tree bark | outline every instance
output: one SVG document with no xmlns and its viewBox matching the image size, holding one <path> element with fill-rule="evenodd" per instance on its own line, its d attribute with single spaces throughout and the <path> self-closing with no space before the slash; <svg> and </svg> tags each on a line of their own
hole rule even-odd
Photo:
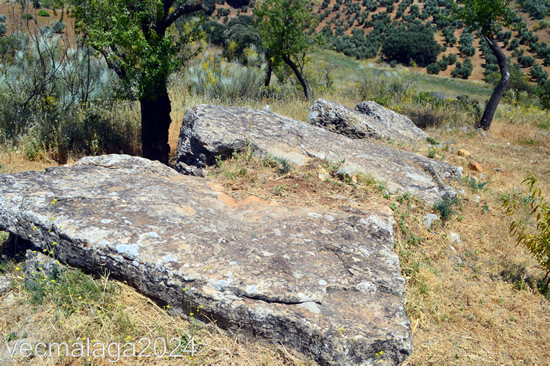
<svg viewBox="0 0 550 366">
<path fill-rule="evenodd" d="M 496 57 L 501 74 L 501 80 L 494 90 L 492 96 L 487 104 L 480 122 L 479 123 L 478 128 L 482 128 L 485 130 L 489 129 L 498 105 L 506 90 L 510 79 L 510 73 L 506 57 L 499 45 L 496 39 L 484 35 L 492 51 Z"/>
<path fill-rule="evenodd" d="M 282 58 L 285 63 L 287 63 L 293 71 L 301 84 L 304 90 L 305 97 L 308 102 L 311 98 L 311 90 L 307 82 L 303 77 L 298 67 L 288 56 L 284 55 L 283 54 Z"/>
<path fill-rule="evenodd" d="M 142 130 L 141 136 L 142 144 L 142 153 L 143 157 L 152 160 L 157 160 L 164 164 L 168 164 L 170 148 L 168 142 L 169 129 L 171 121 L 170 114 L 171 110 L 171 106 L 166 83 L 162 83 L 158 88 L 156 93 L 146 93 L 149 95 L 153 95 L 153 97 L 144 97 L 140 98 Z"/>
<path fill-rule="evenodd" d="M 264 83 L 265 87 L 269 87 L 273 70 L 273 62 L 270 57 L 269 52 L 266 53 L 267 66 L 265 82 Z"/>
</svg>

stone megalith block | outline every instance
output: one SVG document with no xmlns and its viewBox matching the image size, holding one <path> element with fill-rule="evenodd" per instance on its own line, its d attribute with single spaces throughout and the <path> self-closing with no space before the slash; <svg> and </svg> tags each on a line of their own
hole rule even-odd
<svg viewBox="0 0 550 366">
<path fill-rule="evenodd" d="M 401 276 L 398 258 L 394 251 L 394 221 L 388 208 L 377 206 L 351 213 L 326 211 L 318 208 L 290 209 L 264 202 L 254 196 L 239 202 L 223 193 L 221 186 L 207 179 L 183 175 L 157 162 L 121 155 L 83 158 L 74 165 L 48 169 L 44 172 L 30 172 L 0 175 L 0 228 L 49 251 L 61 261 L 91 271 L 107 270 L 114 278 L 122 279 L 183 316 L 193 311 L 201 321 L 214 320 L 220 327 L 243 336 L 282 344 L 323 364 L 348 365 L 370 365 L 382 352 L 387 364 L 396 364 L 405 360 L 412 352 L 411 329 L 403 306 L 404 280 Z"/>
<path fill-rule="evenodd" d="M 286 159 L 294 164 L 303 165 L 311 158 L 328 159 L 335 163 L 345 159 L 348 171 L 353 167 L 356 171 L 372 175 L 385 184 L 390 193 L 407 192 L 416 195 L 428 202 L 434 202 L 446 196 L 455 196 L 456 192 L 446 184 L 444 180 L 460 178 L 459 168 L 447 163 L 373 143 L 367 140 L 352 139 L 303 122 L 298 121 L 270 112 L 260 110 L 206 105 L 198 105 L 187 110 L 182 123 L 177 150 L 177 166 L 179 171 L 187 172 L 215 164 L 217 156 L 228 157 L 235 151 L 244 151 L 248 149 L 259 158 L 267 154 Z"/>
<path fill-rule="evenodd" d="M 317 99 L 310 108 L 307 121 L 311 124 L 354 139 L 375 138 L 389 138 L 410 143 L 415 143 L 426 139 L 428 135 L 414 124 L 408 117 L 397 113 L 380 105 L 373 101 L 369 101 L 358 104 L 354 110 L 335 102 L 323 99 Z"/>
</svg>

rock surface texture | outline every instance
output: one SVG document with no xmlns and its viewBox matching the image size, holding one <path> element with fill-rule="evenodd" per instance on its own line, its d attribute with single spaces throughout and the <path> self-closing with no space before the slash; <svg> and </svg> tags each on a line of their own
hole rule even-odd
<svg viewBox="0 0 550 366">
<path fill-rule="evenodd" d="M 303 165 L 311 158 L 328 159 L 335 163 L 345 159 L 346 170 L 349 174 L 352 170 L 372 175 L 385 184 L 390 193 L 407 192 L 418 196 L 428 202 L 433 202 L 446 196 L 455 196 L 456 192 L 444 183 L 446 179 L 454 179 L 460 177 L 459 169 L 450 164 L 411 153 L 393 149 L 389 147 L 363 140 L 351 139 L 314 126 L 266 111 L 242 108 L 232 108 L 208 105 L 198 105 L 187 110 L 182 123 L 177 151 L 178 157 L 177 169 L 186 173 L 215 164 L 217 156 L 228 157 L 235 151 L 249 151 L 261 158 L 267 154 L 286 159 L 294 164 Z"/>
<path fill-rule="evenodd" d="M 385 108 L 373 101 L 368 101 L 358 104 L 354 110 L 338 103 L 322 99 L 317 99 L 309 110 L 308 121 L 311 124 L 348 137 L 353 139 L 376 138 L 389 138 L 410 143 L 414 143 L 421 140 L 425 141 L 428 136 L 424 131 L 419 128 L 407 117 Z"/>
<path fill-rule="evenodd" d="M 324 211 L 316 208 L 290 209 L 266 203 L 253 196 L 239 202 L 221 192 L 222 187 L 206 179 L 182 175 L 159 163 L 123 155 L 83 158 L 74 165 L 33 172 L 0 175 L 0 228 L 31 242 L 38 248 L 52 251 L 60 261 L 91 271 L 107 269 L 113 277 L 125 280 L 147 295 L 183 315 L 193 312 L 202 320 L 214 319 L 220 327 L 244 336 L 283 344 L 324 364 L 343 365 L 369 365 L 374 363 L 381 351 L 384 364 L 396 364 L 405 360 L 412 351 L 410 324 L 405 314 L 403 302 L 404 280 L 400 275 L 398 258 L 393 249 L 394 234 L 391 210 L 380 206 L 350 213 Z M 225 130 L 235 149 L 248 139 L 237 127 L 232 134 Z M 287 139 L 299 139 L 299 126 L 285 120 Z M 279 122 L 253 128 L 253 143 L 258 127 L 281 135 Z M 243 126 L 247 126 L 254 113 L 242 110 Z M 217 118 L 208 120 L 214 127 L 219 122 Z M 288 149 L 288 145 L 281 143 L 279 149 Z M 308 133 L 300 133 L 305 141 Z"/>
</svg>

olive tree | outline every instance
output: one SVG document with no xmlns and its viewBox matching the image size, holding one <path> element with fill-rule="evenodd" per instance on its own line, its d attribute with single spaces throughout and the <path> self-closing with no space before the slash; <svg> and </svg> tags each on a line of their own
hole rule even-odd
<svg viewBox="0 0 550 366">
<path fill-rule="evenodd" d="M 168 29 L 182 16 L 203 10 L 203 1 L 196 1 L 189 3 L 183 0 L 70 0 L 76 20 L 76 30 L 83 35 L 83 42 L 89 45 L 103 55 L 109 67 L 119 76 L 122 86 L 121 90 L 126 97 L 138 99 L 141 107 L 141 136 L 143 157 L 167 164 L 170 150 L 168 140 L 171 106 L 167 86 L 167 81 L 170 74 L 178 69 L 191 54 L 184 48 L 198 36 L 197 27 L 183 27 L 184 31 L 178 35 L 174 28 Z"/>
<path fill-rule="evenodd" d="M 495 88 L 478 125 L 478 128 L 489 129 L 497 107 L 507 88 L 510 78 L 510 72 L 506 56 L 497 41 L 496 34 L 499 29 L 499 25 L 504 25 L 508 26 L 512 25 L 514 14 L 508 5 L 510 0 L 460 0 L 461 7 L 456 3 L 453 4 L 451 18 L 464 21 L 465 25 L 472 30 L 480 30 L 489 47 L 497 59 L 498 66 L 502 76 L 499 83 Z"/>
</svg>

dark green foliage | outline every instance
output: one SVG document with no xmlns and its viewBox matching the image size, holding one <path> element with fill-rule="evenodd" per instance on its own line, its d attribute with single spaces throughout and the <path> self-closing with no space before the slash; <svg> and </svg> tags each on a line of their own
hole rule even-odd
<svg viewBox="0 0 550 366">
<path fill-rule="evenodd" d="M 461 204 L 461 200 L 455 197 L 453 198 L 445 198 L 438 201 L 434 204 L 433 209 L 434 211 L 438 211 L 440 217 L 442 221 L 448 221 L 452 216 L 457 214 L 455 207 Z"/>
<path fill-rule="evenodd" d="M 400 27 L 394 30 L 389 34 L 384 43 L 381 50 L 387 61 L 395 60 L 403 64 L 408 65 L 413 61 L 420 66 L 424 67 L 436 61 L 441 49 L 439 44 L 435 40 L 433 30 L 423 25 L 410 24 L 408 28 Z"/>
<path fill-rule="evenodd" d="M 218 17 L 227 17 L 230 13 L 230 9 L 228 8 L 218 8 L 216 9 Z"/>
<path fill-rule="evenodd" d="M 440 73 L 441 69 L 440 64 L 438 63 L 433 63 L 427 66 L 427 71 L 429 74 L 433 74 L 436 75 Z M 446 66 L 447 66 L 446 62 L 445 65 Z"/>
<path fill-rule="evenodd" d="M 520 99 L 523 94 L 530 94 L 533 90 L 529 82 L 525 73 L 518 64 L 514 64 L 510 66 L 510 79 L 507 90 L 505 94 L 505 98 L 511 101 L 518 103 Z M 500 73 L 494 73 L 487 76 L 486 79 L 490 84 L 497 85 L 499 82 L 501 77 Z"/>
<path fill-rule="evenodd" d="M 532 80 L 540 84 L 542 82 L 546 81 L 548 78 L 548 74 L 545 70 L 544 72 L 543 68 L 539 65 L 538 64 L 534 66 L 531 69 L 530 73 Z"/>
<path fill-rule="evenodd" d="M 0 37 L 4 35 L 7 31 L 7 27 L 5 23 L 0 23 Z"/>
<path fill-rule="evenodd" d="M 7 16 L 4 14 L 0 14 L 0 23 L 5 23 L 7 19 Z"/>
<path fill-rule="evenodd" d="M 550 10 L 550 3 L 546 0 L 518 0 L 518 2 L 521 6 L 522 10 L 528 13 L 536 19 L 544 19 Z"/>
<path fill-rule="evenodd" d="M 494 64 L 486 64 L 484 74 L 486 77 L 493 74 L 500 74 L 498 65 Z M 485 78 L 485 81 L 491 83 L 488 78 Z"/>
<path fill-rule="evenodd" d="M 514 50 L 518 48 L 520 44 L 519 39 L 515 38 L 510 41 L 508 49 L 510 50 Z"/>
<path fill-rule="evenodd" d="M 546 81 L 540 83 L 538 87 L 534 90 L 536 95 L 539 99 L 540 104 L 546 109 L 550 109 L 550 81 L 546 80 Z"/>
<path fill-rule="evenodd" d="M 456 67 L 455 68 L 450 74 L 454 77 L 459 77 L 464 79 L 468 79 L 471 74 L 473 70 L 473 65 L 470 58 L 466 58 L 463 65 L 459 62 L 456 63 Z"/>
<path fill-rule="evenodd" d="M 59 21 L 57 21 L 53 23 L 52 28 L 53 32 L 56 33 L 62 33 L 66 26 L 63 22 Z"/>
<path fill-rule="evenodd" d="M 380 31 L 372 31 L 366 38 L 364 29 L 353 29 L 351 37 L 344 34 L 344 28 L 337 28 L 334 36 L 331 42 L 332 46 L 336 51 L 341 52 L 349 56 L 355 57 L 359 59 L 364 58 L 375 58 L 380 47 Z"/>
<path fill-rule="evenodd" d="M 228 24 L 226 31 L 224 33 L 224 45 L 225 43 L 224 54 L 230 59 L 238 59 L 243 61 L 243 53 L 246 48 L 250 48 L 252 46 L 261 47 L 262 37 L 259 31 L 251 25 L 246 24 L 247 20 L 240 22 L 236 22 L 232 19 Z M 240 15 L 237 19 L 242 18 L 251 19 L 251 17 Z"/>
<path fill-rule="evenodd" d="M 536 62 L 535 58 L 531 56 L 526 55 L 522 55 L 517 58 L 518 63 L 523 67 L 528 67 L 533 66 Z"/>
<path fill-rule="evenodd" d="M 225 42 L 225 38 L 224 34 L 226 27 L 222 24 L 216 21 L 209 21 L 202 24 L 201 28 L 206 34 L 208 40 L 211 43 L 218 46 L 223 46 Z"/>
<path fill-rule="evenodd" d="M 37 15 L 43 17 L 50 17 L 50 15 L 48 11 L 41 9 L 43 10 L 38 11 Z"/>
<path fill-rule="evenodd" d="M 468 32 L 464 31 L 460 37 L 460 42 L 459 50 L 464 56 L 469 57 L 475 55 L 475 47 L 473 46 L 474 36 L 473 34 Z"/>
<path fill-rule="evenodd" d="M 455 45 L 457 41 L 457 39 L 455 35 L 455 30 L 457 30 L 453 27 L 451 27 L 443 29 L 442 33 L 445 38 L 445 42 L 448 46 L 452 46 L 451 47 Z"/>
<path fill-rule="evenodd" d="M 226 0 L 226 3 L 232 7 L 235 8 L 241 8 L 250 4 L 250 0 Z"/>
</svg>

